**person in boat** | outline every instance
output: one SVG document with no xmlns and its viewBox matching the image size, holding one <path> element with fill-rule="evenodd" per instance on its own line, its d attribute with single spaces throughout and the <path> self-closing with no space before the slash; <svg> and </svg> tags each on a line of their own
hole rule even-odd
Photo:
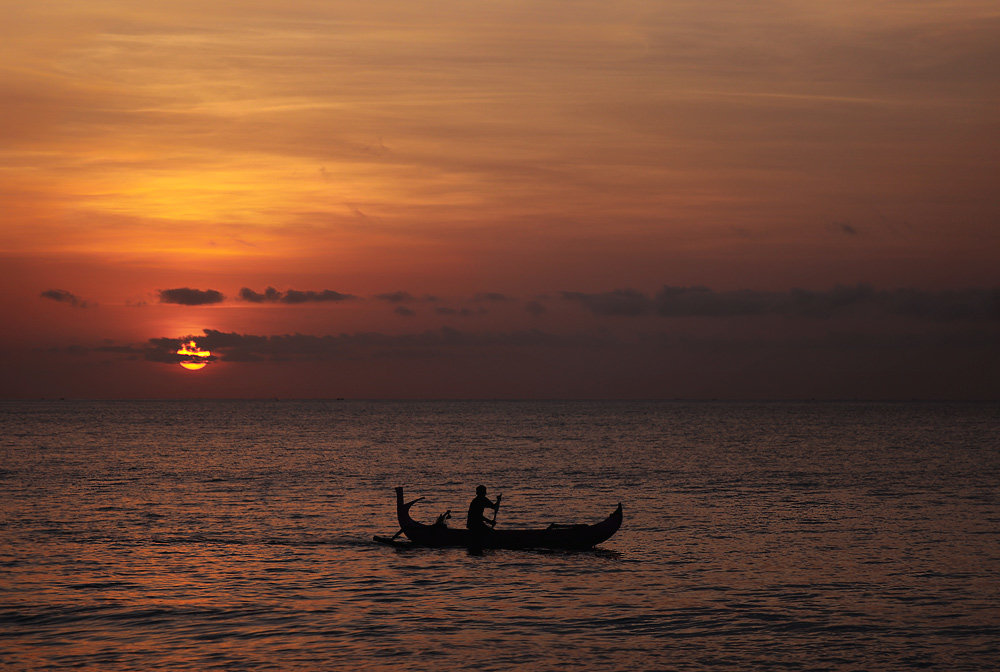
<svg viewBox="0 0 1000 672">
<path fill-rule="evenodd" d="M 476 496 L 470 503 L 467 518 L 467 528 L 473 532 L 482 533 L 489 531 L 495 524 L 495 520 L 490 520 L 483 515 L 486 508 L 490 508 L 496 511 L 500 506 L 501 495 L 498 495 L 495 503 L 486 497 L 487 491 L 486 486 L 480 485 L 476 489 Z"/>
</svg>

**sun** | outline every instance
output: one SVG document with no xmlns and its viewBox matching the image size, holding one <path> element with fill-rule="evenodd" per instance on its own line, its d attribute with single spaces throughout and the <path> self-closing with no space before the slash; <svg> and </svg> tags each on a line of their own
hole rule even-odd
<svg viewBox="0 0 1000 672">
<path fill-rule="evenodd" d="M 209 362 L 208 358 L 212 357 L 212 353 L 207 350 L 201 350 L 193 339 L 182 344 L 179 350 L 175 353 L 184 357 L 179 363 L 184 368 L 190 370 L 199 370 L 205 367 Z"/>
</svg>

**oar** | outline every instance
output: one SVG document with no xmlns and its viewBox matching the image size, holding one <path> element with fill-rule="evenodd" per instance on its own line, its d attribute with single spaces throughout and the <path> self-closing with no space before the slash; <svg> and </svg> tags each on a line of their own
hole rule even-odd
<svg viewBox="0 0 1000 672">
<path fill-rule="evenodd" d="M 376 535 L 373 538 L 373 542 L 374 541 L 392 546 L 405 546 L 404 542 L 399 542 L 395 540 L 404 532 L 401 528 L 398 532 L 391 537 L 387 537 Z"/>
<path fill-rule="evenodd" d="M 497 498 L 496 502 L 496 506 L 491 523 L 491 528 L 495 528 L 499 508 L 502 497 L 502 493 L 500 493 Z"/>
</svg>

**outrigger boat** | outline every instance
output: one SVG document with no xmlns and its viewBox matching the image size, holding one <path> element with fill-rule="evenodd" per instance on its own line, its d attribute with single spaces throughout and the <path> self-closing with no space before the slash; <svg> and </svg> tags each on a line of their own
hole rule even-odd
<svg viewBox="0 0 1000 672">
<path fill-rule="evenodd" d="M 374 536 L 375 541 L 392 545 L 413 545 L 429 547 L 458 547 L 504 549 L 547 549 L 580 550 L 589 549 L 611 537 L 619 530 L 623 519 L 622 506 L 620 502 L 616 510 L 604 520 L 595 524 L 577 524 L 573 525 L 553 524 L 543 529 L 495 529 L 480 533 L 474 533 L 466 529 L 448 528 L 446 521 L 450 514 L 441 514 L 433 525 L 424 524 L 412 519 L 409 510 L 420 498 L 404 503 L 403 488 L 396 487 L 397 513 L 400 530 L 394 537 Z M 411 544 L 395 540 L 400 534 L 406 535 Z"/>
</svg>

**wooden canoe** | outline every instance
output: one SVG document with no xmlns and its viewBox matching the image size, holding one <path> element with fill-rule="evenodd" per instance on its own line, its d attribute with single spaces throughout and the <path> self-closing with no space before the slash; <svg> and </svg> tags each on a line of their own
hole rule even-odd
<svg viewBox="0 0 1000 672">
<path fill-rule="evenodd" d="M 596 524 L 554 525 L 540 529 L 505 529 L 489 530 L 483 533 L 473 533 L 463 528 L 448 528 L 443 519 L 430 525 L 413 520 L 410 515 L 410 509 L 416 501 L 404 502 L 403 489 L 399 487 L 395 488 L 397 504 L 397 516 L 401 531 L 414 545 L 430 547 L 457 547 L 511 549 L 551 549 L 582 550 L 589 549 L 611 537 L 619 530 L 623 519 L 621 502 L 614 512 L 604 520 Z M 375 537 L 376 541 L 396 544 L 400 543 L 384 537 Z"/>
</svg>

